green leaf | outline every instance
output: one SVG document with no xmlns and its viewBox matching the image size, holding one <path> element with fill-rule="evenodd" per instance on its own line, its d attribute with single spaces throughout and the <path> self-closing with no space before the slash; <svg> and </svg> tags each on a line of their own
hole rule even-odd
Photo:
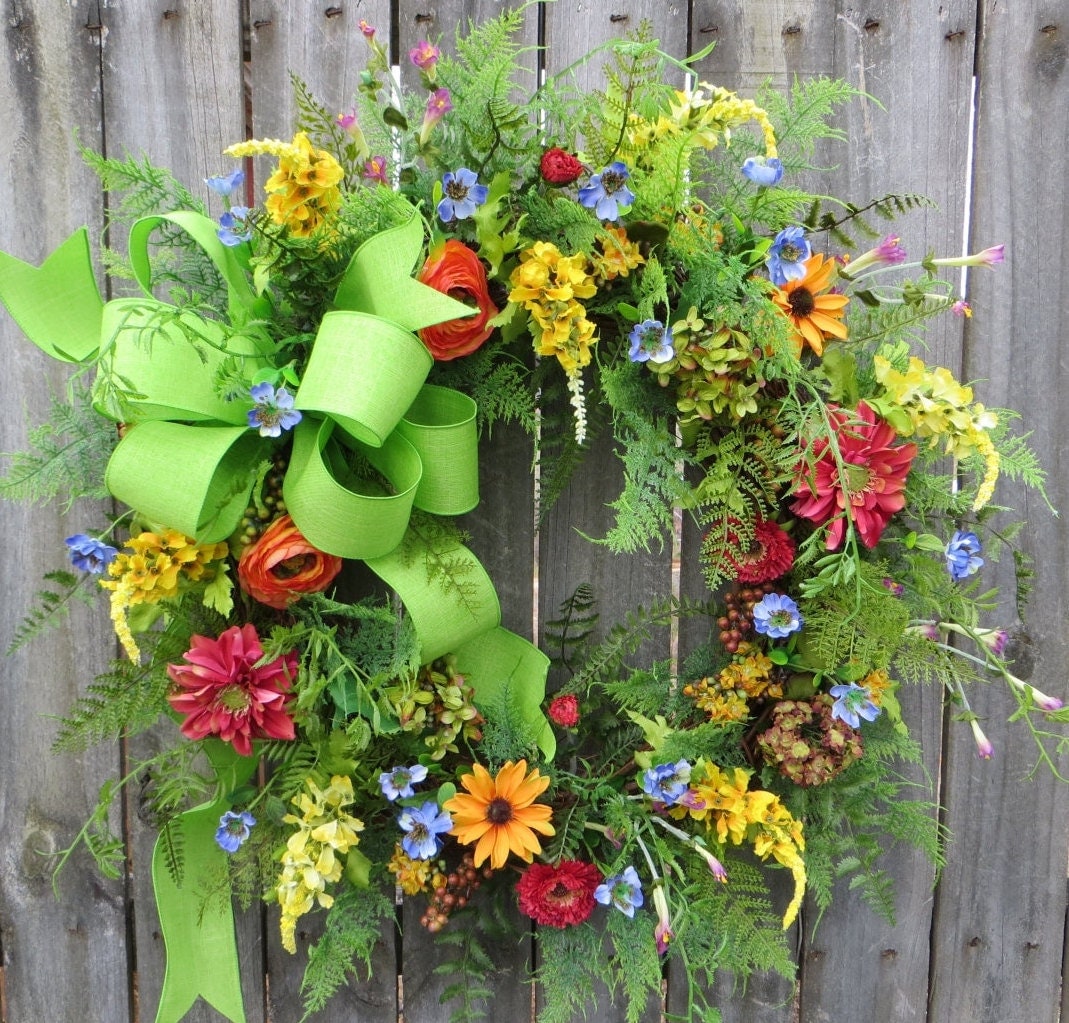
<svg viewBox="0 0 1069 1023">
<path fill-rule="evenodd" d="M 229 616 L 234 607 L 233 596 L 233 581 L 229 575 L 229 563 L 220 560 L 215 567 L 215 574 L 213 578 L 204 589 L 203 600 L 204 605 L 216 611 L 225 617 Z"/>
</svg>

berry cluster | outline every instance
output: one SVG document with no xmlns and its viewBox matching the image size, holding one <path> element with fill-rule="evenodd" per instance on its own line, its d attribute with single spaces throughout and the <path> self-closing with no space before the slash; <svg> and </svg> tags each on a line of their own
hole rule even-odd
<svg viewBox="0 0 1069 1023">
<path fill-rule="evenodd" d="M 469 851 L 465 853 L 456 869 L 443 877 L 438 874 L 435 886 L 428 905 L 420 920 L 421 925 L 432 933 L 437 933 L 445 927 L 453 910 L 463 908 L 484 880 L 489 879 L 493 872 L 489 865 L 477 870 L 474 864 L 473 854 Z"/>
<path fill-rule="evenodd" d="M 719 640 L 726 650 L 732 654 L 738 653 L 746 635 L 753 631 L 753 607 L 767 594 L 775 591 L 775 586 L 769 582 L 758 586 L 744 587 L 737 590 L 730 590 L 724 594 L 725 614 L 718 618 Z"/>
<path fill-rule="evenodd" d="M 242 517 L 237 538 L 239 547 L 243 548 L 254 543 L 272 521 L 285 513 L 286 507 L 282 492 L 283 482 L 287 466 L 287 460 L 283 454 L 279 453 L 274 456 L 273 465 L 264 480 L 262 497 L 256 501 L 250 502 Z"/>
</svg>

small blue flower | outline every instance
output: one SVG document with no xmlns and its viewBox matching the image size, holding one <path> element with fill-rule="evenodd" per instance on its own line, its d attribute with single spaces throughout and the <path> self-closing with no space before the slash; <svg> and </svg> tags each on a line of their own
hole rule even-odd
<svg viewBox="0 0 1069 1023">
<path fill-rule="evenodd" d="M 623 162 L 616 161 L 597 174 L 592 175 L 588 184 L 579 189 L 578 198 L 581 205 L 587 208 L 593 208 L 599 219 L 614 221 L 619 217 L 618 205 L 629 206 L 634 202 L 635 196 L 626 186 L 626 182 L 629 178 L 629 170 Z"/>
<path fill-rule="evenodd" d="M 870 689 L 854 683 L 833 685 L 829 690 L 830 694 L 836 698 L 832 708 L 832 717 L 841 720 L 854 729 L 860 728 L 860 719 L 872 721 L 881 714 L 881 709 L 872 701 Z"/>
<path fill-rule="evenodd" d="M 788 596 L 776 593 L 772 593 L 767 595 L 753 607 L 754 627 L 756 631 L 773 639 L 784 638 L 802 629 L 803 621 L 796 603 Z"/>
<path fill-rule="evenodd" d="M 238 812 L 226 811 L 221 817 L 215 836 L 216 843 L 227 853 L 235 853 L 249 837 L 251 829 L 256 823 L 256 819 L 246 811 Z"/>
<path fill-rule="evenodd" d="M 250 209 L 244 206 L 233 206 L 222 214 L 219 219 L 220 227 L 217 234 L 221 242 L 229 247 L 234 247 L 251 239 L 252 235 L 252 229 L 247 223 L 247 219 Z"/>
<path fill-rule="evenodd" d="M 248 427 L 257 428 L 262 437 L 280 437 L 283 430 L 290 430 L 302 420 L 302 414 L 293 408 L 294 398 L 283 385 L 276 390 L 270 382 L 264 382 L 253 386 L 250 390 L 250 395 L 256 406 L 247 413 Z"/>
<path fill-rule="evenodd" d="M 486 201 L 488 194 L 488 187 L 478 183 L 477 174 L 469 169 L 462 167 L 455 172 L 446 172 L 442 179 L 444 196 L 437 206 L 437 212 L 440 219 L 445 223 L 468 218 L 474 215 L 476 209 Z"/>
<path fill-rule="evenodd" d="M 632 362 L 642 362 L 651 361 L 655 363 L 667 362 L 674 357 L 671 330 L 657 320 L 647 319 L 633 328 L 629 336 L 631 347 L 629 355 Z"/>
<path fill-rule="evenodd" d="M 768 158 L 756 156 L 745 159 L 740 172 L 750 180 L 761 186 L 769 186 L 777 184 L 783 177 L 783 167 L 781 162 L 777 157 Z"/>
<path fill-rule="evenodd" d="M 786 228 L 777 234 L 768 252 L 765 260 L 772 283 L 781 286 L 789 281 L 803 279 L 806 274 L 805 262 L 812 254 L 810 243 L 805 237 L 804 227 L 795 226 Z"/>
<path fill-rule="evenodd" d="M 102 573 L 106 567 L 118 554 L 117 549 L 107 545 L 97 539 L 81 533 L 66 538 L 64 543 L 68 546 L 70 560 L 74 567 L 81 571 L 97 574 Z"/>
<path fill-rule="evenodd" d="M 223 197 L 227 198 L 244 183 L 244 171 L 240 168 L 228 175 L 219 175 L 204 179 L 206 185 L 214 192 Z"/>
<path fill-rule="evenodd" d="M 398 816 L 398 823 L 405 834 L 401 841 L 402 848 L 410 858 L 424 860 L 434 857 L 441 848 L 442 842 L 438 836 L 451 830 L 453 823 L 449 813 L 439 809 L 437 802 L 427 801 L 418 809 L 407 808 Z"/>
<path fill-rule="evenodd" d="M 691 770 L 691 766 L 685 759 L 673 764 L 665 764 L 650 768 L 643 772 L 640 782 L 641 789 L 654 800 L 669 806 L 678 802 L 688 791 Z"/>
<path fill-rule="evenodd" d="M 968 531 L 956 530 L 945 550 L 946 566 L 953 581 L 959 581 L 976 572 L 984 563 L 984 559 L 980 556 L 982 545 L 976 534 Z"/>
<path fill-rule="evenodd" d="M 635 909 L 641 907 L 644 901 L 640 879 L 633 866 L 628 866 L 622 873 L 608 878 L 594 890 L 594 899 L 602 905 L 613 905 L 629 918 L 633 918 Z"/>
<path fill-rule="evenodd" d="M 408 798 L 414 794 L 413 785 L 423 781 L 427 776 L 428 770 L 423 764 L 416 764 L 410 767 L 395 766 L 391 771 L 380 773 L 379 782 L 383 795 L 391 802 L 399 798 Z"/>
</svg>

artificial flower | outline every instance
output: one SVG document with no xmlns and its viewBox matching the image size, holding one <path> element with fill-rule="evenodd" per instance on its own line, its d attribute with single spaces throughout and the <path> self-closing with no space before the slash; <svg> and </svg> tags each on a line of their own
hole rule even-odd
<svg viewBox="0 0 1069 1023">
<path fill-rule="evenodd" d="M 295 427 L 302 419 L 302 413 L 294 408 L 294 398 L 284 386 L 276 388 L 269 382 L 263 382 L 250 387 L 250 395 L 255 405 L 247 414 L 248 427 L 257 429 L 261 437 L 279 438 L 282 433 Z"/>
<path fill-rule="evenodd" d="M 792 537 L 777 522 L 758 518 L 753 524 L 753 535 L 750 541 L 744 544 L 730 522 L 726 542 L 720 559 L 735 578 L 741 583 L 761 583 L 775 580 L 787 572 L 793 564 L 796 546 Z M 706 543 L 712 538 L 707 534 Z"/>
<path fill-rule="evenodd" d="M 807 271 L 806 261 L 813 255 L 810 243 L 805 236 L 805 228 L 798 226 L 791 226 L 780 231 L 776 236 L 766 255 L 765 263 L 772 283 L 780 287 L 790 281 L 799 281 L 806 277 Z"/>
<path fill-rule="evenodd" d="M 424 765 L 416 763 L 410 767 L 399 766 L 379 774 L 379 784 L 382 792 L 386 799 L 392 802 L 400 798 L 408 798 L 414 795 L 413 785 L 423 781 L 427 777 L 428 771 Z"/>
<path fill-rule="evenodd" d="M 684 759 L 674 763 L 658 765 L 645 770 L 640 777 L 640 789 L 656 802 L 669 806 L 679 801 L 687 793 L 691 772 L 691 764 Z"/>
<path fill-rule="evenodd" d="M 405 853 L 412 858 L 426 860 L 435 857 L 441 848 L 442 842 L 439 836 L 448 833 L 454 824 L 448 813 L 440 809 L 435 801 L 426 801 L 418 808 L 407 808 L 398 816 L 398 824 L 405 833 L 400 842 Z"/>
<path fill-rule="evenodd" d="M 1005 247 L 1003 243 L 983 249 L 977 253 L 960 257 L 951 257 L 935 258 L 930 261 L 931 265 L 939 267 L 952 267 L 981 266 L 992 267 L 1005 261 Z"/>
<path fill-rule="evenodd" d="M 243 169 L 239 168 L 228 175 L 218 175 L 204 179 L 205 183 L 210 190 L 222 197 L 227 198 L 244 183 L 245 176 Z"/>
<path fill-rule="evenodd" d="M 512 852 L 528 863 L 542 849 L 535 832 L 552 836 L 556 831 L 549 822 L 552 812 L 550 807 L 533 801 L 549 786 L 549 779 L 540 775 L 537 768 L 528 773 L 526 759 L 515 763 L 508 761 L 494 777 L 480 764 L 474 764 L 472 772 L 463 775 L 459 781 L 466 792 L 455 795 L 442 805 L 454 818 L 452 833 L 464 845 L 475 844 L 474 863 L 476 868 L 489 858 L 491 869 L 500 869 Z"/>
<path fill-rule="evenodd" d="M 478 183 L 477 173 L 465 167 L 460 167 L 456 172 L 446 172 L 442 177 L 443 199 L 438 203 L 437 210 L 438 216 L 445 224 L 472 217 L 478 207 L 486 201 L 488 194 L 488 186 Z"/>
<path fill-rule="evenodd" d="M 741 172 L 748 179 L 761 186 L 771 186 L 776 184 L 782 179 L 783 171 L 782 162 L 776 157 L 767 158 L 760 156 L 746 158 L 742 165 Z"/>
<path fill-rule="evenodd" d="M 516 886 L 520 910 L 541 925 L 563 928 L 581 923 L 589 917 L 595 906 L 594 894 L 604 877 L 594 864 L 578 860 L 562 860 L 555 865 L 534 863 L 525 870 Z"/>
<path fill-rule="evenodd" d="M 247 220 L 251 209 L 245 206 L 233 206 L 220 215 L 217 236 L 222 243 L 228 247 L 234 247 L 248 241 L 252 238 L 252 229 Z"/>
<path fill-rule="evenodd" d="M 285 514 L 274 521 L 255 542 L 246 547 L 238 561 L 238 578 L 242 589 L 256 600 L 270 607 L 282 609 L 308 593 L 320 592 L 328 587 L 342 568 L 342 558 L 318 550 L 305 539 L 289 515 Z"/>
<path fill-rule="evenodd" d="M 294 651 L 261 665 L 264 653 L 255 626 L 248 624 L 227 629 L 216 639 L 194 634 L 183 664 L 167 665 L 167 673 L 176 688 L 167 698 L 175 712 L 185 716 L 180 726 L 182 733 L 194 741 L 213 735 L 228 743 L 242 756 L 251 756 L 252 740 L 262 738 L 295 739 L 294 724 L 288 708 L 290 690 L 297 676 L 298 657 Z"/>
<path fill-rule="evenodd" d="M 448 89 L 440 88 L 435 90 L 428 96 L 419 139 L 420 145 L 425 145 L 434 126 L 440 122 L 444 116 L 453 109 L 451 95 Z"/>
<path fill-rule="evenodd" d="M 447 361 L 470 354 L 480 347 L 490 336 L 493 331 L 492 319 L 499 313 L 489 294 L 486 272 L 482 262 L 472 249 L 456 239 L 449 239 L 438 244 L 430 253 L 419 275 L 419 280 L 434 289 L 472 306 L 474 314 L 422 328 L 418 335 L 436 360 Z"/>
<path fill-rule="evenodd" d="M 646 261 L 638 244 L 629 239 L 625 228 L 606 225 L 597 240 L 599 249 L 591 255 L 590 262 L 599 284 L 607 283 L 622 278 L 627 278 L 631 271 L 643 265 Z"/>
<path fill-rule="evenodd" d="M 796 353 L 800 356 L 806 343 L 818 357 L 823 354 L 824 341 L 829 338 L 846 339 L 847 327 L 842 321 L 843 313 L 848 301 L 847 295 L 828 293 L 835 273 L 835 263 L 818 253 L 804 261 L 805 276 L 790 280 L 773 290 L 772 300 L 789 321 L 793 330 Z"/>
<path fill-rule="evenodd" d="M 753 608 L 754 629 L 759 633 L 767 636 L 771 639 L 785 638 L 803 627 L 803 620 L 798 607 L 793 599 L 783 594 L 771 593 L 764 596 Z"/>
<path fill-rule="evenodd" d="M 976 534 L 970 531 L 956 530 L 945 548 L 945 555 L 947 571 L 955 582 L 959 581 L 976 572 L 983 566 L 985 560 L 981 557 L 982 545 Z"/>
<path fill-rule="evenodd" d="M 409 60 L 414 66 L 425 72 L 431 72 L 434 68 L 441 55 L 439 47 L 423 39 L 415 47 L 409 50 Z"/>
<path fill-rule="evenodd" d="M 588 208 L 592 208 L 599 219 L 614 221 L 619 218 L 619 205 L 630 206 L 634 201 L 635 197 L 626 184 L 630 174 L 626 165 L 621 161 L 615 161 L 599 173 L 592 175 L 588 184 L 579 189 L 578 195 L 580 204 Z"/>
<path fill-rule="evenodd" d="M 873 266 L 882 266 L 893 265 L 903 262 L 907 255 L 905 249 L 901 247 L 899 236 L 890 235 L 885 237 L 880 244 L 869 250 L 849 262 L 846 267 L 849 276 L 853 277 Z"/>
<path fill-rule="evenodd" d="M 969 303 L 963 299 L 959 299 L 954 302 L 951 308 L 954 315 L 963 318 L 971 318 L 973 314 L 972 309 Z"/>
<path fill-rule="evenodd" d="M 880 708 L 872 699 L 872 695 L 868 688 L 854 683 L 837 684 L 830 687 L 829 693 L 834 699 L 831 711 L 833 717 L 844 722 L 854 729 L 860 728 L 860 720 L 873 721 L 880 715 Z"/>
<path fill-rule="evenodd" d="M 798 471 L 791 511 L 819 525 L 830 523 L 826 546 L 833 551 L 843 542 L 848 517 L 865 547 L 875 547 L 892 516 L 904 507 L 906 478 L 917 449 L 915 444 L 894 444 L 897 436 L 892 426 L 880 419 L 863 400 L 853 414 L 840 409 L 830 409 L 829 414 L 831 433 L 812 442 L 810 458 Z"/>
<path fill-rule="evenodd" d="M 539 166 L 541 176 L 547 183 L 557 186 L 565 186 L 572 183 L 580 177 L 584 171 L 583 165 L 576 156 L 557 147 L 553 147 L 543 152 Z"/>
<path fill-rule="evenodd" d="M 988 760 L 992 758 L 994 754 L 994 747 L 982 730 L 977 720 L 973 717 L 969 722 L 979 758 L 984 760 Z"/>
<path fill-rule="evenodd" d="M 546 713 L 549 719 L 559 726 L 565 728 L 573 728 L 579 723 L 579 702 L 577 696 L 573 694 L 566 694 L 555 697 L 550 703 Z"/>
<path fill-rule="evenodd" d="M 646 362 L 663 363 L 673 358 L 675 354 L 672 342 L 672 331 L 657 320 L 647 319 L 633 328 L 629 334 L 630 348 L 629 357 L 632 362 Z"/>
<path fill-rule="evenodd" d="M 385 156 L 377 155 L 369 158 L 364 164 L 361 175 L 366 182 L 376 182 L 383 185 L 389 186 L 390 182 L 387 176 L 387 161 Z"/>
<path fill-rule="evenodd" d="M 415 895 L 426 890 L 436 871 L 431 861 L 415 859 L 407 855 L 400 844 L 396 844 L 391 860 L 387 864 L 387 870 L 394 875 L 397 884 L 406 895 Z"/>
<path fill-rule="evenodd" d="M 118 550 L 87 534 L 80 533 L 67 537 L 64 541 L 67 547 L 71 563 L 78 570 L 100 575 L 118 555 Z"/>
<path fill-rule="evenodd" d="M 641 880 L 633 866 L 627 866 L 621 874 L 613 875 L 600 884 L 594 891 L 594 900 L 603 905 L 612 905 L 629 918 L 633 918 L 636 909 L 641 907 L 644 901 Z"/>
<path fill-rule="evenodd" d="M 250 836 L 252 827 L 256 824 L 256 819 L 246 811 L 236 812 L 227 810 L 220 818 L 219 825 L 215 835 L 215 841 L 226 853 L 235 853 Z"/>
<path fill-rule="evenodd" d="M 654 888 L 653 897 L 654 906 L 658 916 L 658 921 L 655 927 L 655 943 L 659 955 L 664 955 L 668 950 L 669 944 L 674 935 L 671 926 L 671 919 L 669 907 L 663 885 L 658 883 Z"/>
</svg>

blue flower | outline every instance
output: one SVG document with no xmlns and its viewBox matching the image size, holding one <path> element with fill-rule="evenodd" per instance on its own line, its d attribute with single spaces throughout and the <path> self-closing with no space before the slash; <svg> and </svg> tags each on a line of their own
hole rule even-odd
<svg viewBox="0 0 1069 1023">
<path fill-rule="evenodd" d="M 443 844 L 438 836 L 451 830 L 453 823 L 449 813 L 439 809 L 437 802 L 427 801 L 419 809 L 409 808 L 404 810 L 398 817 L 398 824 L 405 833 L 401 841 L 402 848 L 410 858 L 424 860 L 434 857 Z"/>
<path fill-rule="evenodd" d="M 789 281 L 803 279 L 806 274 L 805 262 L 812 254 L 811 245 L 805 237 L 804 227 L 799 226 L 786 228 L 777 234 L 769 250 L 765 260 L 772 283 L 781 286 Z"/>
<path fill-rule="evenodd" d="M 247 413 L 248 427 L 258 428 L 261 436 L 277 438 L 281 435 L 282 431 L 292 429 L 302 418 L 301 413 L 293 408 L 294 398 L 283 385 L 276 390 L 270 382 L 264 382 L 253 386 L 250 390 L 250 395 L 256 406 Z"/>
<path fill-rule="evenodd" d="M 212 191 L 225 198 L 229 197 L 232 193 L 244 183 L 244 171 L 240 168 L 228 175 L 215 176 L 204 179 L 205 183 Z"/>
<path fill-rule="evenodd" d="M 476 209 L 486 201 L 488 194 L 488 187 L 477 182 L 477 174 L 469 169 L 462 167 L 455 172 L 446 172 L 442 179 L 444 196 L 437 206 L 437 214 L 444 223 L 469 218 L 475 213 Z"/>
<path fill-rule="evenodd" d="M 579 189 L 578 196 L 580 204 L 588 208 L 593 208 L 600 219 L 614 221 L 618 219 L 619 214 L 618 205 L 630 206 L 634 201 L 634 194 L 625 186 L 630 174 L 627 167 L 622 161 L 616 161 L 599 173 L 592 176 L 588 184 Z"/>
<path fill-rule="evenodd" d="M 851 727 L 856 729 L 860 727 L 860 719 L 863 718 L 867 721 L 872 721 L 881 714 L 881 709 L 872 701 L 870 689 L 854 683 L 833 685 L 828 692 L 836 698 L 832 708 L 832 716 L 844 722 Z"/>
<path fill-rule="evenodd" d="M 250 211 L 248 207 L 242 206 L 233 206 L 222 214 L 219 219 L 220 227 L 217 234 L 222 243 L 230 247 L 234 247 L 251 239 L 253 230 L 248 225 L 246 219 Z"/>
<path fill-rule="evenodd" d="M 982 548 L 979 538 L 973 532 L 956 530 L 945 550 L 946 566 L 953 581 L 959 581 L 976 572 L 984 564 L 984 560 L 980 555 Z"/>
<path fill-rule="evenodd" d="M 256 819 L 246 811 L 238 812 L 226 811 L 221 817 L 215 836 L 216 843 L 227 853 L 235 853 L 249 837 L 251 828 L 256 824 Z"/>
<path fill-rule="evenodd" d="M 99 574 L 103 572 L 105 568 L 118 554 L 117 549 L 107 545 L 97 539 L 81 533 L 66 538 L 65 543 L 69 550 L 69 555 L 72 565 L 81 571 Z"/>
<path fill-rule="evenodd" d="M 594 899 L 602 905 L 613 905 L 629 918 L 633 918 L 635 909 L 641 907 L 644 901 L 640 879 L 633 866 L 629 866 L 620 874 L 609 877 L 594 890 Z"/>
<path fill-rule="evenodd" d="M 767 595 L 753 607 L 754 627 L 756 631 L 773 639 L 784 638 L 801 629 L 803 621 L 796 603 L 788 596 L 776 593 L 772 593 Z"/>
<path fill-rule="evenodd" d="M 632 362 L 641 362 L 652 361 L 656 363 L 666 362 L 674 357 L 671 330 L 667 328 L 658 320 L 647 319 L 633 328 L 629 336 L 631 347 L 629 355 Z"/>
<path fill-rule="evenodd" d="M 421 782 L 426 778 L 428 772 L 426 767 L 420 763 L 409 767 L 398 766 L 389 771 L 381 773 L 379 777 L 379 782 L 383 795 L 391 802 L 399 798 L 408 798 L 414 794 L 413 784 Z"/>
<path fill-rule="evenodd" d="M 742 165 L 741 172 L 745 177 L 761 186 L 769 186 L 777 184 L 783 176 L 783 167 L 781 162 L 777 157 L 768 158 L 757 156 L 747 158 Z"/>
<path fill-rule="evenodd" d="M 673 764 L 664 764 L 645 770 L 641 776 L 640 785 L 643 791 L 657 802 L 672 805 L 679 801 L 687 792 L 691 773 L 691 766 L 685 759 Z"/>
</svg>

